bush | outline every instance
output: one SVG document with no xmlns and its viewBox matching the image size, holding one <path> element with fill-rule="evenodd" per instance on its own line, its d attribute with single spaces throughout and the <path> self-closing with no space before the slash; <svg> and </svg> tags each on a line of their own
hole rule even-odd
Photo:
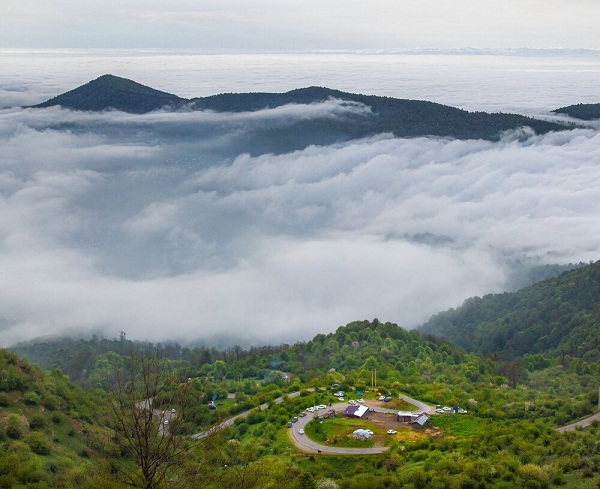
<svg viewBox="0 0 600 489">
<path fill-rule="evenodd" d="M 37 431 L 33 431 L 28 437 L 27 442 L 33 452 L 39 455 L 48 455 L 50 452 L 50 446 L 46 437 L 43 433 Z"/>
<path fill-rule="evenodd" d="M 40 404 L 41 400 L 40 396 L 35 392 L 33 391 L 27 391 L 23 396 L 24 402 L 30 405 L 36 405 Z"/>
<path fill-rule="evenodd" d="M 8 407 L 10 404 L 10 397 L 5 393 L 0 393 L 0 406 L 3 407 Z"/>
<path fill-rule="evenodd" d="M 47 426 L 48 423 L 46 417 L 42 415 L 38 414 L 37 414 L 33 416 L 32 417 L 29 421 L 30 428 L 33 430 L 38 430 Z"/>
<path fill-rule="evenodd" d="M 8 423 L 6 429 L 6 434 L 11 438 L 15 440 L 22 438 L 23 434 L 23 426 L 19 418 L 16 414 L 11 414 L 8 418 Z"/>
</svg>

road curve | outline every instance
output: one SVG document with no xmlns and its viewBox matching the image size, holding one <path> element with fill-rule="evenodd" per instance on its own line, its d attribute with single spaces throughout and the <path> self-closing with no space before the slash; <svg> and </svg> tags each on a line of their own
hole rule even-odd
<svg viewBox="0 0 600 489">
<path fill-rule="evenodd" d="M 591 425 L 593 421 L 598 420 L 600 421 L 600 412 L 586 418 L 570 424 L 558 428 L 556 429 L 560 432 L 572 431 L 578 428 L 583 428 Z"/>
<path fill-rule="evenodd" d="M 191 439 L 200 439 L 204 438 L 210 434 L 220 430 L 231 425 L 239 418 L 245 418 L 256 408 L 252 408 L 252 409 L 245 411 L 234 416 L 205 431 L 191 435 Z M 294 398 L 299 396 L 301 392 L 297 391 L 275 399 L 273 402 L 276 404 L 280 404 L 286 398 Z M 260 410 L 266 410 L 270 404 L 265 403 L 258 406 Z M 307 389 L 310 390 L 315 390 L 313 389 Z"/>
<path fill-rule="evenodd" d="M 309 421 L 314 418 L 310 416 L 298 418 L 298 422 L 294 423 L 289 431 L 289 436 L 296 447 L 305 452 L 314 453 L 338 455 L 364 455 L 381 453 L 387 451 L 389 447 L 350 448 L 337 447 L 322 445 L 311 440 L 304 435 L 299 434 L 299 430 L 304 428 Z M 435 408 L 407 396 L 400 395 L 399 397 L 409 403 L 418 407 L 413 412 L 426 413 L 435 412 Z M 374 412 L 393 413 L 399 412 L 397 409 L 390 409 L 379 407 L 370 407 Z M 349 405 L 346 403 L 336 403 L 327 409 L 343 410 Z"/>
</svg>

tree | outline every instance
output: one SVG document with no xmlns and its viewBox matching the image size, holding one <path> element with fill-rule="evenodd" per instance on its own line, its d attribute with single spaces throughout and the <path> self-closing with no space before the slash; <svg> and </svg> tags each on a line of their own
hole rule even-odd
<svg viewBox="0 0 600 489">
<path fill-rule="evenodd" d="M 114 433 L 113 439 L 117 445 L 116 455 L 109 457 L 111 473 L 130 487 L 149 489 L 157 488 L 174 475 L 175 469 L 186 449 L 185 439 L 180 432 L 188 414 L 189 402 L 189 384 L 173 382 L 173 378 L 165 374 L 161 366 L 161 360 L 155 351 L 133 351 L 127 359 L 126 365 L 115 372 L 112 381 L 110 412 Z"/>
</svg>

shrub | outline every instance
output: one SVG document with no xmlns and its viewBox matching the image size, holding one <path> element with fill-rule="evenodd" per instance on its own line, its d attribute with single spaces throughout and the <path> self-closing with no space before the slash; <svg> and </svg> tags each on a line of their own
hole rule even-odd
<svg viewBox="0 0 600 489">
<path fill-rule="evenodd" d="M 39 455 L 48 455 L 50 452 L 50 446 L 46 437 L 43 433 L 37 431 L 33 431 L 28 437 L 27 442 L 33 452 Z"/>
<path fill-rule="evenodd" d="M 23 426 L 19 418 L 16 414 L 11 414 L 8 418 L 8 423 L 6 429 L 6 434 L 11 438 L 16 440 L 22 438 L 23 434 Z"/>
<path fill-rule="evenodd" d="M 38 430 L 47 426 L 48 423 L 46 417 L 40 414 L 37 414 L 33 416 L 32 417 L 29 421 L 30 428 L 33 430 Z"/>
<path fill-rule="evenodd" d="M 0 406 L 3 407 L 8 407 L 10 404 L 10 398 L 7 394 L 2 392 L 1 394 L 0 392 Z"/>
<path fill-rule="evenodd" d="M 40 404 L 41 400 L 39 396 L 36 392 L 32 391 L 27 391 L 23 396 L 24 402 L 30 405 L 36 405 Z"/>
</svg>

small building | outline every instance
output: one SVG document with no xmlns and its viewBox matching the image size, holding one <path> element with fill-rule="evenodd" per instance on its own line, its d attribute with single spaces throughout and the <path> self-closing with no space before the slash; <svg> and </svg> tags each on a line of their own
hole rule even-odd
<svg viewBox="0 0 600 489">
<path fill-rule="evenodd" d="M 323 418 L 334 418 L 335 416 L 335 410 L 331 409 L 333 410 L 328 410 L 323 416 Z"/>
<path fill-rule="evenodd" d="M 427 414 L 423 413 L 415 419 L 412 423 L 419 427 L 419 428 L 424 426 L 429 419 L 429 417 Z"/>
<path fill-rule="evenodd" d="M 368 407 L 364 405 L 351 405 L 346 408 L 344 412 L 344 416 L 348 417 L 361 418 L 368 412 Z"/>
<path fill-rule="evenodd" d="M 399 422 L 404 422 L 411 423 L 415 421 L 419 416 L 419 414 L 409 411 L 399 411 L 397 414 L 397 418 Z"/>
</svg>

